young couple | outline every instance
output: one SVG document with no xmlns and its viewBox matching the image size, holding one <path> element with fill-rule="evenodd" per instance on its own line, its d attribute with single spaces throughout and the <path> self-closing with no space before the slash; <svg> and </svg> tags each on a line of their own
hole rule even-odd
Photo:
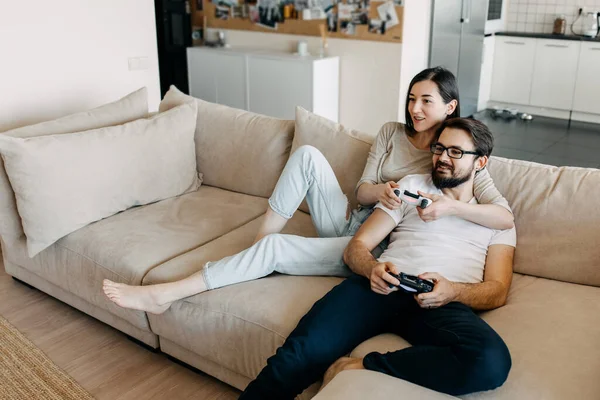
<svg viewBox="0 0 600 400">
<path fill-rule="evenodd" d="M 321 153 L 309 146 L 303 146 L 291 155 L 269 201 L 270 207 L 251 247 L 233 256 L 207 264 L 203 270 L 178 282 L 138 287 L 105 281 L 103 290 L 119 306 L 157 313 L 165 312 L 172 302 L 208 290 L 265 276 L 275 271 L 295 275 L 326 275 L 350 277 L 317 302 L 255 380 L 248 387 L 241 398 L 292 398 L 326 373 L 325 384 L 339 371 L 350 368 L 365 368 L 379 371 L 447 393 L 460 394 L 497 387 L 503 382 L 510 368 L 510 357 L 504 343 L 472 310 L 494 308 L 504 304 L 510 281 L 515 240 L 512 214 L 506 201 L 495 187 L 485 167 L 492 148 L 493 138 L 485 126 L 474 121 L 458 119 L 446 121 L 459 115 L 459 97 L 455 77 L 448 71 L 439 67 L 422 71 L 411 80 L 406 103 L 407 124 L 389 123 L 382 127 L 371 149 L 363 175 L 357 186 L 357 197 L 362 206 L 348 214 L 347 201 L 329 165 Z M 414 347 L 383 355 L 373 352 L 363 359 L 338 359 L 364 340 L 384 331 L 397 332 L 413 343 Z M 306 196 L 319 239 L 278 234 Z M 433 293 L 416 297 L 388 287 L 386 282 L 399 284 L 389 273 L 399 271 L 416 273 L 435 282 Z M 401 186 L 431 198 L 434 202 L 425 209 L 410 207 L 400 201 L 392 190 Z M 397 321 L 399 312 L 406 317 L 403 326 L 389 326 L 390 318 Z M 499 366 L 493 370 L 485 354 L 495 358 Z M 347 315 L 332 325 L 331 313 Z M 390 248 L 381 242 L 391 233 Z M 383 255 L 377 261 L 372 254 Z M 302 355 L 294 349 L 305 349 Z"/>
</svg>

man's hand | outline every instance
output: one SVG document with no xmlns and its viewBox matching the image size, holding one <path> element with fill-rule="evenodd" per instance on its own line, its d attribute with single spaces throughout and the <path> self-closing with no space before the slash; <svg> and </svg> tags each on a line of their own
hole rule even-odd
<svg viewBox="0 0 600 400">
<path fill-rule="evenodd" d="M 455 207 L 457 200 L 453 200 L 446 196 L 437 194 L 431 194 L 418 191 L 418 194 L 433 201 L 428 207 L 424 209 L 420 207 L 417 207 L 417 211 L 421 219 L 425 222 L 431 222 L 443 217 L 455 215 L 457 211 Z"/>
<path fill-rule="evenodd" d="M 397 268 L 393 263 L 389 262 L 383 263 L 377 263 L 372 269 L 370 277 L 371 289 L 376 293 L 384 295 L 387 295 L 394 291 L 398 290 L 399 281 L 395 278 L 391 276 L 388 272 L 391 272 L 397 275 L 399 272 Z M 394 285 L 394 288 L 390 288 L 387 283 L 390 283 Z"/>
<path fill-rule="evenodd" d="M 434 288 L 432 292 L 419 294 L 414 296 L 419 305 L 423 308 L 429 309 L 441 307 L 455 300 L 457 293 L 456 287 L 453 283 L 437 273 L 425 273 L 418 276 L 419 278 L 429 280 L 434 283 Z"/>
<path fill-rule="evenodd" d="M 400 198 L 394 193 L 394 189 L 399 188 L 399 186 L 396 182 L 390 181 L 383 184 L 381 184 L 379 190 L 377 197 L 377 200 L 383 204 L 387 208 L 391 210 L 396 210 L 401 206 L 402 202 Z"/>
</svg>

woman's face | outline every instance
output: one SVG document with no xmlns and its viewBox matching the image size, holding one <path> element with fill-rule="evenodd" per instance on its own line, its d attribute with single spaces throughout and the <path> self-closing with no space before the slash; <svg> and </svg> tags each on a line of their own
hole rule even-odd
<svg viewBox="0 0 600 400">
<path fill-rule="evenodd" d="M 409 94 L 409 103 L 408 108 L 413 124 L 415 131 L 420 132 L 426 131 L 433 128 L 436 129 L 445 120 L 447 116 L 452 114 L 457 104 L 457 100 L 453 100 L 449 103 L 445 104 L 438 90 L 437 84 L 430 80 L 426 80 L 414 84 Z"/>
</svg>

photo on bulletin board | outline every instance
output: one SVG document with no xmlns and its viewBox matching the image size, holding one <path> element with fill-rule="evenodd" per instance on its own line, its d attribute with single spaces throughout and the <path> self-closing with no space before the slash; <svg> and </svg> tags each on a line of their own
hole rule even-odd
<svg viewBox="0 0 600 400">
<path fill-rule="evenodd" d="M 229 7 L 221 6 L 217 6 L 215 9 L 215 16 L 217 19 L 226 20 L 229 18 L 230 13 L 230 9 Z"/>
<path fill-rule="evenodd" d="M 351 21 L 347 20 L 342 20 L 344 21 L 340 21 L 340 32 L 346 35 L 355 35 L 356 33 L 356 27 Z"/>
<path fill-rule="evenodd" d="M 338 20 L 338 14 L 330 11 L 327 15 L 327 28 L 328 32 L 337 32 Z"/>
<path fill-rule="evenodd" d="M 196 0 L 196 11 L 202 11 L 203 9 L 203 0 Z"/>
<path fill-rule="evenodd" d="M 399 21 L 395 8 L 393 1 L 388 1 L 384 3 L 377 7 L 378 15 L 381 20 L 386 22 L 386 27 L 389 28 L 398 25 Z"/>
</svg>

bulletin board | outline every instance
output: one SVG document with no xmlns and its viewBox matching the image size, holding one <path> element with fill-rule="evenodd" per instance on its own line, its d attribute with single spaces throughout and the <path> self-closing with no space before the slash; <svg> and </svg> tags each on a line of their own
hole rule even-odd
<svg viewBox="0 0 600 400">
<path fill-rule="evenodd" d="M 321 36 L 320 25 L 327 25 L 327 19 L 317 19 L 303 20 L 300 14 L 298 19 L 286 19 L 274 28 L 265 27 L 254 22 L 249 18 L 236 17 L 228 16 L 226 20 L 217 16 L 217 4 L 204 0 L 203 5 L 204 28 L 235 30 L 242 30 L 259 32 L 313 36 Z M 374 26 L 369 24 L 354 25 L 353 34 L 344 33 L 342 27 L 343 21 L 337 18 L 336 31 L 326 31 L 327 38 L 359 40 L 401 43 L 402 39 L 404 6 L 393 5 L 398 19 L 398 23 L 382 32 L 374 33 L 368 29 Z M 368 13 L 369 22 L 375 19 L 375 23 L 379 18 L 378 7 L 389 2 L 379 1 L 371 1 Z M 337 4 L 332 11 L 337 14 Z"/>
</svg>

